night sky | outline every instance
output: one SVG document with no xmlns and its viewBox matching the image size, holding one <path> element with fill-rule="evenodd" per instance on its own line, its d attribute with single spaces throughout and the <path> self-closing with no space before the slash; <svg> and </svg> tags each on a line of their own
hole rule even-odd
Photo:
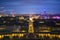
<svg viewBox="0 0 60 40">
<path fill-rule="evenodd" d="M 12 13 L 10 12 L 14 11 L 14 13 L 19 14 L 38 14 L 42 13 L 42 15 L 45 10 L 47 13 L 55 14 L 56 13 L 60 13 L 60 0 L 0 0 L 0 12 L 3 13 L 7 13 L 5 12 Z"/>
</svg>

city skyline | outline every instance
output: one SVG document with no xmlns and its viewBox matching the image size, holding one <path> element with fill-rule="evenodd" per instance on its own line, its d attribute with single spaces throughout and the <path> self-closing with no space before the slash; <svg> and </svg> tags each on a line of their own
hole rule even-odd
<svg viewBox="0 0 60 40">
<path fill-rule="evenodd" d="M 14 13 L 19 14 L 37 14 L 42 13 L 42 15 L 45 10 L 47 13 L 55 14 L 53 13 L 58 13 L 59 15 L 60 11 L 60 0 L 1 0 L 0 3 L 0 12 L 5 13 L 7 12 L 11 14 L 12 11 L 14 11 Z"/>
</svg>

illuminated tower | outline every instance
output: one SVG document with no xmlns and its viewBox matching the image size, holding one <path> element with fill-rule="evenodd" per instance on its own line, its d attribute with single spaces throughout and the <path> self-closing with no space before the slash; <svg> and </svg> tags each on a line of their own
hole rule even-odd
<svg viewBox="0 0 60 40">
<path fill-rule="evenodd" d="M 31 17 L 29 17 L 29 27 L 28 32 L 30 33 L 34 33 L 33 21 L 33 18 Z"/>
<path fill-rule="evenodd" d="M 42 10 L 44 11 L 44 14 L 46 14 L 46 9 Z"/>
<path fill-rule="evenodd" d="M 12 13 L 12 17 L 15 17 L 14 12 L 13 10 Z"/>
</svg>

